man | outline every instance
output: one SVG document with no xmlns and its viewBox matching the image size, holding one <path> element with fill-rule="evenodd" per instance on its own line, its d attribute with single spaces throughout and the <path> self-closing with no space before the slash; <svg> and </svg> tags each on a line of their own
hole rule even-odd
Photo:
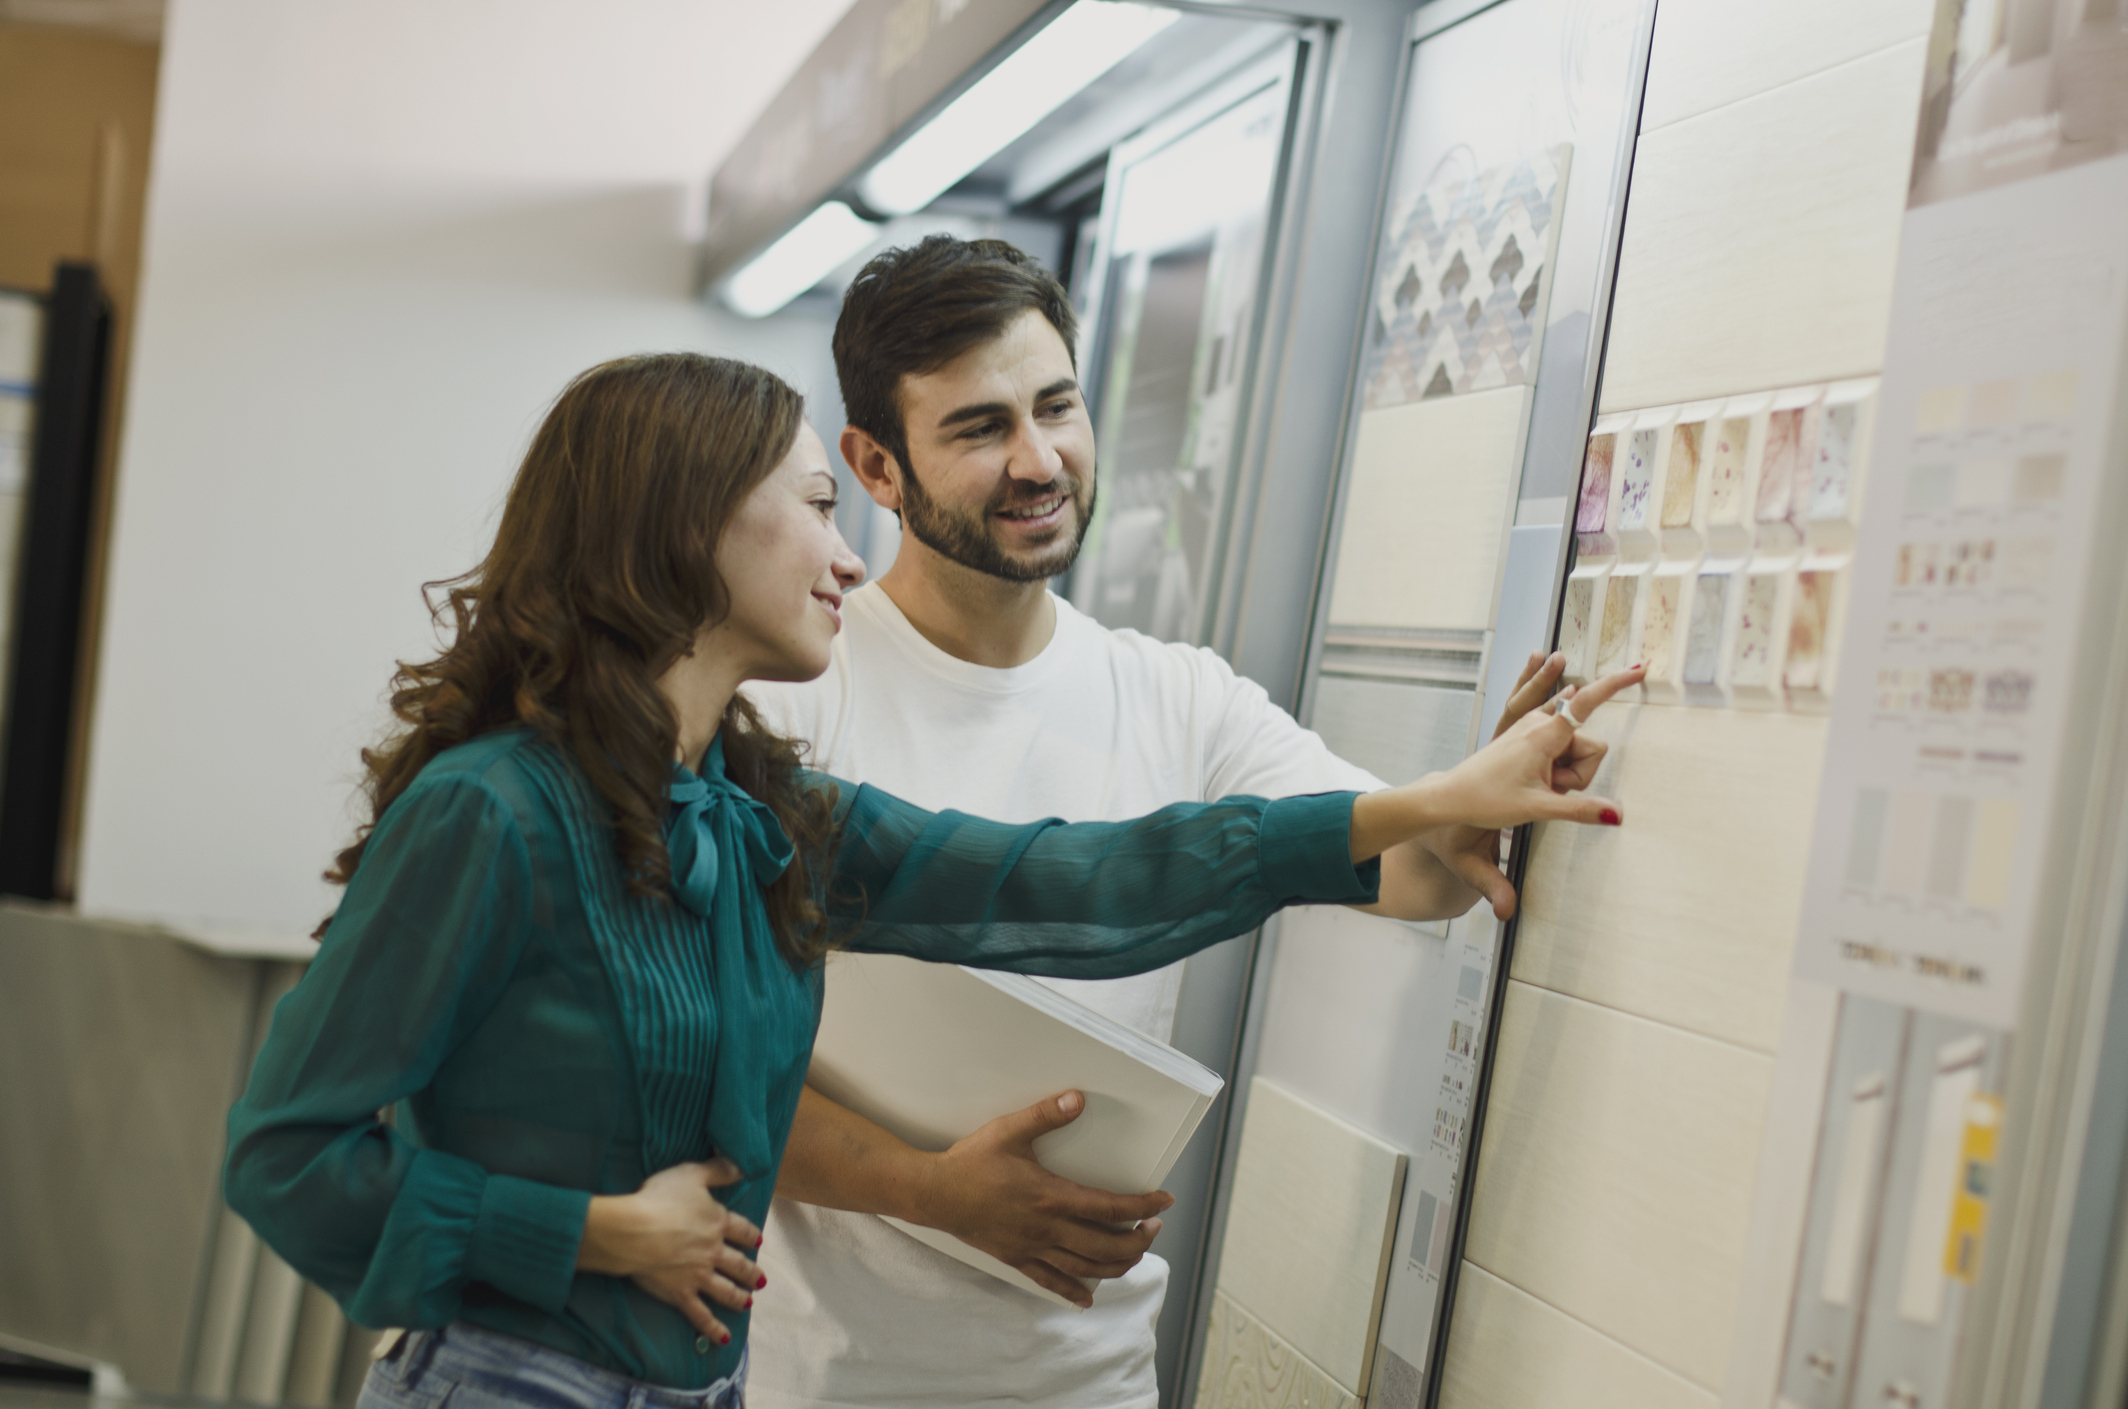
<svg viewBox="0 0 2128 1409">
<path fill-rule="evenodd" d="M 1062 286 L 1009 244 L 936 236 L 872 260 L 848 291 L 833 345 L 848 418 L 840 449 L 868 494 L 903 520 L 899 556 L 880 581 L 850 592 L 829 672 L 806 685 L 748 687 L 772 724 L 812 743 L 814 765 L 934 808 L 957 808 L 1010 821 L 1127 819 L 1179 801 L 1381 787 L 1380 781 L 1341 760 L 1211 652 L 1102 628 L 1046 589 L 1073 562 L 1096 494 L 1094 437 L 1074 365 L 1075 319 Z M 1049 1175 L 1032 1157 L 1032 1139 L 1073 1119 L 1082 1102 L 1071 1092 L 1001 1119 L 939 1155 L 917 1151 L 809 1089 L 798 1112 L 763 1247 L 769 1290 L 753 1312 L 749 1403 L 759 1408 L 1012 1404 L 1101 1409 L 1155 1405 L 1154 1328 L 1167 1281 L 1166 1263 L 1147 1254 L 1169 1197 L 1108 1195 Z M 1504 916 L 1514 895 L 1494 863 L 1497 836 L 1460 828 L 1384 855 L 1380 912 L 1413 919 L 1461 914 L 1484 897 Z M 1171 1038 L 1180 965 L 1132 979 L 1052 985 L 1161 1042 Z M 1086 1307 L 1083 1278 L 1110 1278 L 1089 1310 L 1073 1311 L 1005 1284 L 899 1233 L 881 1213 L 947 1230 Z M 1550 690 L 1562 662 L 1527 671 L 1509 721 Z"/>
</svg>

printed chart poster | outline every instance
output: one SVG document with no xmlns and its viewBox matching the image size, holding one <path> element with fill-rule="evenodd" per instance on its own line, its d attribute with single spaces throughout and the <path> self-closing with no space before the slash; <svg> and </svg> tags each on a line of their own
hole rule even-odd
<svg viewBox="0 0 2128 1409">
<path fill-rule="evenodd" d="M 1854 582 L 1803 907 L 1796 973 L 1858 994 L 2005 1028 L 2014 1027 L 2044 858 L 2068 844 L 2054 806 L 2064 772 L 2083 766 L 2065 737 L 2088 574 L 2099 530 L 2097 509 L 2120 370 L 2128 246 L 2128 154 L 2045 166 L 2043 155 L 2017 147 L 2019 163 L 2041 162 L 2042 173 L 1999 184 L 1979 179 L 1986 162 L 1957 166 L 1968 193 L 1918 203 L 1905 218 L 1866 515 L 1858 538 Z M 1976 91 L 2006 54 L 1977 40 Z M 1952 163 L 1922 161 L 1923 181 L 1952 178 Z M 1955 132 L 1965 94 L 1947 103 Z M 2057 88 L 2055 112 L 2075 109 Z"/>
</svg>

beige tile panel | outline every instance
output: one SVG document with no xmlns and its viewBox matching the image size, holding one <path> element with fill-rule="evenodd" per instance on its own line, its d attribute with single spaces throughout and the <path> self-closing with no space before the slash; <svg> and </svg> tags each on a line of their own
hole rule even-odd
<svg viewBox="0 0 2128 1409">
<path fill-rule="evenodd" d="M 1930 33 L 1934 0 L 1761 0 L 1664 0 L 1658 10 L 1641 126 L 1643 133 L 1768 91 Z"/>
<path fill-rule="evenodd" d="M 1467 1259 L 1712 1393 L 1723 1385 L 1773 1061 L 1756 1053 L 1511 981 L 1506 995 L 1466 1247 Z"/>
<path fill-rule="evenodd" d="M 1467 1261 L 1461 1269 L 1443 1379 L 1442 1409 L 1715 1409 L 1716 1397 Z"/>
<path fill-rule="evenodd" d="M 1621 410 L 1874 373 L 1882 364 L 1897 243 L 1917 121 L 1925 40 L 1914 39 L 1765 93 L 1647 133 L 1638 142 L 1605 363 L 1602 410 Z"/>
<path fill-rule="evenodd" d="M 1361 1409 L 1362 1402 L 1275 1333 L 1223 1294 L 1215 1291 L 1195 1409 Z"/>
<path fill-rule="evenodd" d="M 1501 552 L 1517 487 L 1530 392 L 1524 385 L 1363 411 L 1335 563 L 1330 618 L 1335 625 L 1475 630 L 1491 627 Z"/>
<path fill-rule="evenodd" d="M 1404 1153 L 1300 1100 L 1275 1084 L 1258 1077 L 1250 1085 L 1216 1288 L 1253 1315 L 1355 1397 L 1364 1397 L 1406 1163 Z"/>
<path fill-rule="evenodd" d="M 1771 1054 L 1777 1049 L 1827 728 L 1825 716 L 1612 703 L 1599 710 L 1586 730 L 1612 744 L 1594 789 L 1621 802 L 1626 822 L 1619 828 L 1548 825 L 1537 830 L 1525 883 L 1512 972 L 1532 984 Z"/>
</svg>

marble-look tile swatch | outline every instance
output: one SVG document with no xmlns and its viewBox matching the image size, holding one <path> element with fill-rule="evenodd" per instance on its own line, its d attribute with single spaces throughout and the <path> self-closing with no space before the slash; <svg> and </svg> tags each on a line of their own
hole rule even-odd
<svg viewBox="0 0 2128 1409">
<path fill-rule="evenodd" d="M 1563 606 L 1557 649 L 1566 657 L 1566 674 L 1577 676 L 1586 675 L 1596 581 L 1590 577 L 1569 578 Z"/>
<path fill-rule="evenodd" d="M 1829 625 L 1834 575 L 1831 571 L 1815 570 L 1798 573 L 1784 668 L 1784 683 L 1791 690 L 1817 690 L 1823 676 L 1825 641 Z"/>
<path fill-rule="evenodd" d="M 1762 523 L 1778 522 L 1790 518 L 1800 482 L 1807 473 L 1808 451 L 1806 444 L 1807 408 L 1799 407 L 1770 412 L 1765 448 L 1762 457 L 1755 518 Z"/>
<path fill-rule="evenodd" d="M 1647 590 L 1648 598 L 1643 622 L 1641 655 L 1651 680 L 1667 680 L 1673 669 L 1676 631 L 1683 578 L 1675 575 L 1652 577 Z"/>
<path fill-rule="evenodd" d="M 1685 648 L 1683 679 L 1687 685 L 1713 685 L 1718 672 L 1730 575 L 1725 573 L 1705 573 L 1698 577 L 1693 598 L 1690 624 Z"/>
<path fill-rule="evenodd" d="M 1625 438 L 1617 527 L 1623 531 L 1643 530 L 1647 528 L 1659 432 L 1653 428 L 1631 431 Z"/>
<path fill-rule="evenodd" d="M 1627 658 L 1631 637 L 1632 618 L 1641 579 L 1635 576 L 1612 576 L 1607 582 L 1595 664 L 1590 674 L 1600 676 L 1621 670 L 1634 663 Z"/>
<path fill-rule="evenodd" d="M 1660 524 L 1666 528 L 1689 526 L 1694 508 L 1706 425 L 1705 421 L 1678 424 L 1673 430 L 1665 479 Z"/>
<path fill-rule="evenodd" d="M 1606 529 L 1616 438 L 1614 434 L 1606 433 L 1592 436 L 1588 443 L 1575 520 L 1575 531 L 1581 534 L 1602 534 Z"/>
<path fill-rule="evenodd" d="M 1850 484 L 1860 407 L 1855 401 L 1826 406 L 1819 425 L 1809 504 L 1809 518 L 1814 521 L 1844 520 L 1849 510 Z"/>
<path fill-rule="evenodd" d="M 1708 422 L 1710 443 L 1706 454 L 1708 486 L 1708 522 L 1716 524 L 1734 524 L 1739 522 L 1742 506 L 1745 464 L 1749 443 L 1750 423 L 1747 417 Z"/>
<path fill-rule="evenodd" d="M 1780 580 L 1778 574 L 1763 573 L 1747 575 L 1740 609 L 1731 682 L 1739 687 L 1762 688 L 1772 684 L 1771 668 L 1775 611 Z"/>
</svg>

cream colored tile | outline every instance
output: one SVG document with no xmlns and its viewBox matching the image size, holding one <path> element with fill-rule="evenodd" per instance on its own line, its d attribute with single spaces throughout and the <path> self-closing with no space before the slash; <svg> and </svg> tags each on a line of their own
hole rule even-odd
<svg viewBox="0 0 2128 1409">
<path fill-rule="evenodd" d="M 1467 1259 L 1712 1393 L 1723 1385 L 1773 1061 L 1755 1053 L 1511 980 L 1502 1017 L 1466 1248 Z"/>
<path fill-rule="evenodd" d="M 1881 366 L 1898 236 L 1916 127 L 1925 40 L 1914 39 L 1765 93 L 1647 133 L 1639 140 L 1616 286 L 1602 392 L 1603 410 L 1627 409 L 1872 373 Z"/>
<path fill-rule="evenodd" d="M 1231 1194 L 1217 1287 L 1355 1396 L 1364 1397 L 1406 1161 L 1406 1155 L 1258 1077 L 1252 1081 Z"/>
<path fill-rule="evenodd" d="M 1335 625 L 1480 630 L 1491 626 L 1500 560 L 1519 474 L 1530 389 L 1518 386 L 1416 402 L 1362 413 L 1334 573 L 1330 618 Z"/>
<path fill-rule="evenodd" d="M 1442 1409 L 1715 1409 L 1714 1396 L 1467 1261 L 1461 1269 L 1443 1379 Z"/>
<path fill-rule="evenodd" d="M 1613 703 L 1597 712 L 1587 730 L 1612 745 L 1594 789 L 1621 802 L 1623 827 L 1544 826 L 1537 829 L 1524 885 L 1513 973 L 1527 982 L 1771 1054 L 1778 1044 L 1827 726 L 1824 716 Z"/>
<path fill-rule="evenodd" d="M 1758 0 L 1665 0 L 1658 10 L 1641 125 L 1642 133 L 1757 95 L 1929 33 L 1935 0 L 1785 0 L 1777 5 Z"/>
<path fill-rule="evenodd" d="M 1361 1409 L 1361 1401 L 1230 1298 L 1215 1290 L 1195 1406 L 1199 1409 Z"/>
</svg>

